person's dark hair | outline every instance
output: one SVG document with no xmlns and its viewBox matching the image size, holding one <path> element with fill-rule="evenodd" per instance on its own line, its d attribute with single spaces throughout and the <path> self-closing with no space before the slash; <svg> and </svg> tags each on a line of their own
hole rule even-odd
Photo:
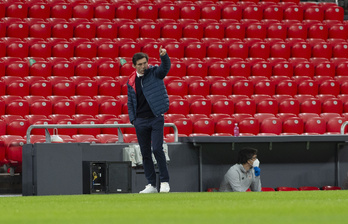
<svg viewBox="0 0 348 224">
<path fill-rule="evenodd" d="M 140 52 L 135 54 L 134 53 L 132 60 L 133 65 L 136 65 L 136 62 L 141 59 L 146 58 L 147 62 L 149 59 L 149 58 L 147 54 L 145 53 Z"/>
<path fill-rule="evenodd" d="M 238 159 L 237 163 L 239 164 L 243 164 L 247 163 L 248 160 L 252 159 L 254 155 L 257 155 L 258 150 L 254 148 L 248 147 L 241 149 L 238 153 Z"/>
</svg>

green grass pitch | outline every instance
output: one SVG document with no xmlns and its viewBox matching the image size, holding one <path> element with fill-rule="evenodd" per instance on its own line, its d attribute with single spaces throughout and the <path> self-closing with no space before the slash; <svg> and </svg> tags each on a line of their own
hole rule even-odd
<svg viewBox="0 0 348 224">
<path fill-rule="evenodd" d="M 296 192 L 275 192 L 211 193 L 206 192 L 198 193 L 139 194 L 106 194 L 58 196 L 0 197 L 0 211 L 2 223 L 61 223 L 117 223 L 121 224 L 138 223 L 173 223 L 188 224 L 197 223 L 201 224 L 238 223 L 251 223 L 255 224 L 270 223 L 284 224 L 289 223 L 348 223 L 348 191 L 342 190 L 340 191 L 318 191 Z"/>
</svg>

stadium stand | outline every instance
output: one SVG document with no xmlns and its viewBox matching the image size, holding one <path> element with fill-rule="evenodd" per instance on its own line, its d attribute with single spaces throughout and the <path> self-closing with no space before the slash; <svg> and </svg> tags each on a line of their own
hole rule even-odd
<svg viewBox="0 0 348 224">
<path fill-rule="evenodd" d="M 20 163 L 21 158 L 16 154 L 21 148 L 11 146 L 23 141 L 28 125 L 38 123 L 82 123 L 74 118 L 78 114 L 92 115 L 87 122 L 104 123 L 128 123 L 127 117 L 127 76 L 133 71 L 131 58 L 135 52 L 142 51 L 149 53 L 151 64 L 159 64 L 157 52 L 160 45 L 166 48 L 172 60 L 172 68 L 165 81 L 170 100 L 170 108 L 166 115 L 169 121 L 176 124 L 181 136 L 204 134 L 209 135 L 230 134 L 234 123 L 238 123 L 242 135 L 273 134 L 277 135 L 293 133 L 300 135 L 308 133 L 326 134 L 339 132 L 340 124 L 346 120 L 344 115 L 348 110 L 348 98 L 344 96 L 348 91 L 347 69 L 348 65 L 348 31 L 343 8 L 333 4 L 303 4 L 298 1 L 275 1 L 269 4 L 264 1 L 114 1 L 19 1 L 3 1 L 5 6 L 0 13 L 0 89 L 1 137 L 9 154 L 3 154 L 11 164 Z M 113 142 L 118 140 L 111 129 L 88 131 L 92 136 L 79 136 L 80 130 L 68 129 L 61 132 L 70 141 Z M 134 130 L 125 137 L 126 142 L 135 141 Z M 274 117 L 260 118 L 259 113 L 272 113 Z M 193 121 L 194 114 L 203 114 L 207 116 Z M 35 115 L 46 116 L 38 120 L 29 117 Z M 328 118 L 327 113 L 333 113 L 339 116 Z M 324 100 L 322 94 L 334 96 Z M 193 100 L 193 95 L 199 95 L 200 99 Z M 284 113 L 292 113 L 291 117 L 285 117 Z M 269 95 L 260 101 L 260 95 Z M 5 116 L 22 116 L 11 119 Z M 125 59 L 126 63 L 121 65 L 121 59 Z M 173 119 L 176 114 L 184 115 Z"/>
</svg>

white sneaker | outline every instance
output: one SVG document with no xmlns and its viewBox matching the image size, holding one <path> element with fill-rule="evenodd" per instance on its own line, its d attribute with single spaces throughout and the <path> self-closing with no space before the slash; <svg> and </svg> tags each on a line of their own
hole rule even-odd
<svg viewBox="0 0 348 224">
<path fill-rule="evenodd" d="M 162 193 L 168 193 L 170 191 L 170 187 L 168 182 L 161 182 L 160 191 Z"/>
<path fill-rule="evenodd" d="M 150 184 L 146 185 L 144 190 L 143 190 L 138 193 L 158 193 L 157 189 Z"/>
</svg>

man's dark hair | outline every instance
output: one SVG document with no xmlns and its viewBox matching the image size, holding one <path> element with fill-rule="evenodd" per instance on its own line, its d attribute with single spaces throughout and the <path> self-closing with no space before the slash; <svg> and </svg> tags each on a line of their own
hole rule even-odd
<svg viewBox="0 0 348 224">
<path fill-rule="evenodd" d="M 257 155 L 258 150 L 254 148 L 248 147 L 241 149 L 238 153 L 238 159 L 237 163 L 239 164 L 243 164 L 247 163 L 248 160 L 252 159 L 254 155 Z"/>
<path fill-rule="evenodd" d="M 146 58 L 147 62 L 149 59 L 149 58 L 147 54 L 145 53 L 140 52 L 135 54 L 134 53 L 132 60 L 133 65 L 136 65 L 136 62 L 141 59 Z"/>
</svg>

